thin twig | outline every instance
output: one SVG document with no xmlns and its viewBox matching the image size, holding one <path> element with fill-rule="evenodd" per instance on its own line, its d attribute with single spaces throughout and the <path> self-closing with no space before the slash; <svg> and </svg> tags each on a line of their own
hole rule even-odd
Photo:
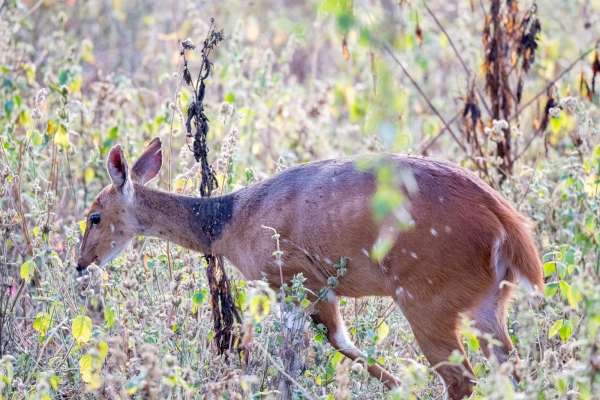
<svg viewBox="0 0 600 400">
<path fill-rule="evenodd" d="M 583 53 L 576 59 L 564 70 L 559 74 L 537 94 L 519 108 L 513 115 L 508 118 L 507 122 L 510 122 L 518 118 L 521 112 L 541 96 L 546 93 L 548 89 L 552 86 L 567 73 L 580 61 L 597 48 L 600 41 L 597 41 L 595 46 Z"/>
<path fill-rule="evenodd" d="M 541 154 L 545 139 L 547 131 L 546 129 L 543 133 L 542 138 L 542 142 L 540 145 L 533 167 L 532 174 L 529 180 L 525 190 L 520 201 L 516 204 L 516 209 L 519 210 L 523 202 L 528 194 L 529 193 L 531 184 L 535 175 L 535 171 Z"/>
<path fill-rule="evenodd" d="M 447 128 L 443 127 L 434 138 L 432 138 L 430 142 L 419 152 L 422 154 L 424 154 L 437 140 L 442 134 L 446 132 Z M 459 110 L 452 118 L 449 122 L 449 124 L 451 124 L 460 116 L 463 111 Z"/>
<path fill-rule="evenodd" d="M 260 343 L 261 342 L 255 342 L 258 347 L 262 350 L 267 358 L 272 362 L 276 369 L 281 373 L 295 385 L 301 390 L 308 399 L 313 399 L 313 398 L 306 389 L 295 380 L 288 374 L 285 371 L 283 367 L 278 364 L 277 363 L 268 352 Z"/>
<path fill-rule="evenodd" d="M 486 169 L 481 167 L 477 161 L 471 156 L 465 146 L 461 142 L 458 137 L 447 122 L 437 109 L 432 103 L 428 97 L 424 92 L 419 85 L 412 77 L 402 64 L 394 54 L 391 49 L 387 44 L 381 44 L 382 46 L 400 67 L 404 73 L 415 87 L 421 95 L 425 100 L 430 108 L 438 117 L 442 122 L 455 141 L 459 146 L 465 154 L 475 165 L 478 170 L 484 173 L 487 177 L 491 179 L 490 175 Z"/>
<path fill-rule="evenodd" d="M 430 9 L 427 4 L 425 0 L 423 0 L 424 6 L 447 38 L 456 55 L 463 67 L 465 71 L 470 77 L 473 73 L 469 67 L 466 64 L 459 53 L 450 36 L 434 14 Z M 483 95 L 478 87 L 476 87 L 477 92 L 485 108 L 491 117 L 492 113 Z"/>
<path fill-rule="evenodd" d="M 433 105 L 428 97 L 424 92 L 419 85 L 405 68 L 395 55 L 391 49 L 387 44 L 382 44 L 383 48 L 389 54 L 402 70 L 424 99 L 427 103 L 431 110 L 435 113 L 445 126 L 445 127 L 452 136 L 456 142 L 465 153 L 467 153 L 467 149 L 465 147 L 460 141 L 458 137 L 448 124 L 443 116 L 439 112 L 435 106 Z"/>
</svg>

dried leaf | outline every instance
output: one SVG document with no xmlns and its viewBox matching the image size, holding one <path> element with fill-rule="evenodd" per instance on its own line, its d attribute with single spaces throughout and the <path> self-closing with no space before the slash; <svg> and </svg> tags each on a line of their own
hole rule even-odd
<svg viewBox="0 0 600 400">
<path fill-rule="evenodd" d="M 417 24 L 415 32 L 416 37 L 419 44 L 419 47 L 421 47 L 423 42 L 422 31 L 418 22 L 417 20 Z"/>
</svg>

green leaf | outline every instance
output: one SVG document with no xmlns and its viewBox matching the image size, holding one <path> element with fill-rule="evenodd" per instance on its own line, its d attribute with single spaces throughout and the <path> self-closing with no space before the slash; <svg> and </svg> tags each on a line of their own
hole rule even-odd
<svg viewBox="0 0 600 400">
<path fill-rule="evenodd" d="M 560 395 L 562 395 L 566 394 L 568 387 L 568 385 L 567 378 L 563 376 L 561 377 L 556 377 L 555 380 L 555 386 Z"/>
<path fill-rule="evenodd" d="M 301 306 L 304 308 L 306 308 L 311 304 L 309 300 L 307 299 L 303 299 L 301 302 Z"/>
<path fill-rule="evenodd" d="M 76 341 L 80 344 L 84 344 L 88 342 L 92 335 L 92 322 L 89 317 L 80 315 L 75 318 L 72 323 L 71 332 Z"/>
<path fill-rule="evenodd" d="M 201 305 L 204 299 L 204 295 L 202 292 L 198 291 L 197 292 L 196 291 L 192 297 L 192 299 L 193 305 L 197 307 Z"/>
<path fill-rule="evenodd" d="M 338 351 L 336 351 L 333 356 L 331 360 L 331 364 L 332 366 L 336 366 L 341 360 L 342 362 L 343 357 L 342 353 Z"/>
<path fill-rule="evenodd" d="M 477 378 L 480 378 L 485 374 L 486 370 L 486 369 L 483 363 L 477 363 L 474 367 L 474 371 Z"/>
<path fill-rule="evenodd" d="M 107 306 L 104 311 L 104 317 L 107 327 L 110 328 L 115 322 L 115 313 L 113 310 L 112 306 Z"/>
<path fill-rule="evenodd" d="M 572 320 L 565 320 L 562 326 L 559 331 L 559 336 L 564 343 L 571 335 L 573 333 L 574 327 L 571 321 Z"/>
<path fill-rule="evenodd" d="M 549 339 L 555 336 L 563 326 L 563 320 L 557 320 L 554 325 L 549 329 L 548 336 Z"/>
<path fill-rule="evenodd" d="M 554 261 L 549 261 L 551 262 L 546 262 L 543 267 L 544 271 L 544 276 L 547 277 L 553 274 L 556 270 L 556 265 Z"/>
<path fill-rule="evenodd" d="M 6 102 L 4 106 L 4 111 L 5 109 L 6 114 L 10 115 L 12 111 L 14 108 L 14 102 L 11 100 L 10 100 Z"/>
<path fill-rule="evenodd" d="M 394 240 L 390 237 L 385 237 L 377 241 L 373 247 L 371 254 L 371 258 L 376 261 L 383 260 L 387 254 L 394 244 Z"/>
<path fill-rule="evenodd" d="M 557 292 L 559 284 L 557 283 L 559 282 L 554 282 L 546 284 L 545 291 L 546 298 L 547 297 L 552 297 Z"/>
<path fill-rule="evenodd" d="M 228 93 L 227 93 L 224 100 L 229 103 L 234 103 L 235 101 L 235 97 L 234 93 L 230 92 Z"/>
<path fill-rule="evenodd" d="M 33 260 L 29 260 L 22 265 L 20 270 L 20 274 L 21 278 L 25 280 L 26 282 L 30 282 L 29 281 L 33 275 L 35 270 L 35 264 Z"/>
<path fill-rule="evenodd" d="M 562 299 L 564 300 L 567 299 L 569 290 L 570 290 L 570 286 L 567 282 L 563 281 L 560 281 L 559 285 Z"/>
</svg>

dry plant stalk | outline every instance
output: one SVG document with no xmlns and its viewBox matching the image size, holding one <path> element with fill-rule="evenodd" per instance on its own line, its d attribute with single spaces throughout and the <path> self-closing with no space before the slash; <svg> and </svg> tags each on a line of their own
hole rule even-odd
<svg viewBox="0 0 600 400">
<path fill-rule="evenodd" d="M 207 135 L 209 131 L 208 120 L 204 112 L 205 81 L 210 74 L 212 64 L 209 60 L 210 51 L 226 38 L 223 32 L 215 30 L 214 19 L 211 19 L 210 29 L 203 44 L 201 65 L 195 85 L 192 79 L 185 56 L 185 51 L 196 49 L 190 39 L 182 42 L 181 56 L 184 61 L 183 77 L 186 83 L 192 87 L 194 94 L 194 99 L 188 108 L 186 126 L 188 138 L 194 138 L 192 151 L 197 162 L 201 162 L 201 173 L 200 196 L 209 197 L 218 186 L 214 170 L 208 161 Z M 213 324 L 216 345 L 221 353 L 230 350 L 234 343 L 233 324 L 241 321 L 238 310 L 233 299 L 230 282 L 224 268 L 224 258 L 220 255 L 208 254 L 204 256 L 208 264 L 207 273 L 211 297 Z M 214 227 L 208 227 L 214 237 Z"/>
<path fill-rule="evenodd" d="M 528 73 L 531 65 L 535 59 L 535 51 L 537 47 L 538 34 L 541 30 L 541 25 L 538 19 L 533 17 L 536 11 L 535 5 L 523 13 L 519 12 L 519 6 L 517 0 L 507 0 L 505 5 L 499 0 L 493 0 L 483 30 L 483 43 L 485 50 L 485 61 L 483 66 L 486 78 L 486 92 L 491 101 L 492 119 L 497 121 L 510 119 L 512 112 L 517 112 L 521 99 L 523 87 L 523 75 Z M 501 128 L 502 134 L 497 139 L 496 157 L 501 161 L 497 167 L 502 181 L 512 174 L 514 159 L 510 128 L 506 126 Z M 466 105 L 464 117 L 468 114 L 467 107 L 471 106 L 470 111 L 472 119 L 476 120 L 478 116 L 472 103 L 465 101 Z M 470 93 L 467 98 L 473 100 L 474 96 Z"/>
</svg>

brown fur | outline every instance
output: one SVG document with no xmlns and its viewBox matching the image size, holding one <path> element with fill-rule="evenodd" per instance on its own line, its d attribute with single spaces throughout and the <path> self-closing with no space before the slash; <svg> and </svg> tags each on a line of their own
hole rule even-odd
<svg viewBox="0 0 600 400">
<path fill-rule="evenodd" d="M 507 331 L 505 312 L 511 296 L 510 286 L 500 285 L 503 280 L 513 283 L 519 276 L 541 291 L 544 285 L 541 264 L 525 218 L 518 214 L 510 204 L 474 174 L 449 162 L 410 156 L 386 155 L 352 157 L 307 163 L 284 171 L 268 179 L 226 196 L 206 199 L 177 195 L 143 187 L 145 181 L 126 183 L 131 180 L 121 168 L 126 162 L 119 147 L 110 151 L 108 168 L 114 183 L 103 190 L 90 208 L 90 214 L 101 213 L 103 222 L 87 230 L 78 267 L 84 268 L 96 258 L 103 264 L 116 256 L 114 249 L 123 247 L 136 235 L 160 237 L 199 252 L 224 254 L 250 281 L 266 277 L 274 290 L 280 286 L 280 267 L 272 255 L 276 247 L 270 226 L 280 234 L 282 270 L 285 282 L 301 272 L 306 279 L 306 286 L 315 292 L 327 285 L 327 278 L 337 274 L 333 264 L 347 257 L 347 272 L 332 293 L 330 302 L 317 302 L 314 320 L 327 326 L 330 343 L 353 360 L 363 355 L 347 338 L 335 296 L 392 296 L 405 315 L 424 354 L 444 380 L 450 399 L 459 399 L 472 393 L 474 373 L 466 357 L 461 368 L 446 363 L 453 350 L 464 352 L 459 333 L 461 314 L 469 315 L 483 332 L 492 333 L 503 345 L 493 348 L 493 354 L 503 363 L 513 347 Z M 407 199 L 406 207 L 414 221 L 409 230 L 400 230 L 392 217 L 376 223 L 371 210 L 371 199 L 377 188 L 375 169 L 357 170 L 356 163 L 360 158 L 373 165 L 383 163 L 394 168 L 399 176 L 413 176 L 418 190 L 413 190 L 408 180 L 401 188 Z M 155 140 L 132 168 L 134 177 L 156 176 L 160 148 Z M 370 255 L 379 237 L 390 237 L 394 244 L 382 260 L 376 260 Z M 369 372 L 391 388 L 400 383 L 380 366 L 369 367 Z M 118 241 L 112 249 L 106 246 L 112 241 Z"/>
</svg>

